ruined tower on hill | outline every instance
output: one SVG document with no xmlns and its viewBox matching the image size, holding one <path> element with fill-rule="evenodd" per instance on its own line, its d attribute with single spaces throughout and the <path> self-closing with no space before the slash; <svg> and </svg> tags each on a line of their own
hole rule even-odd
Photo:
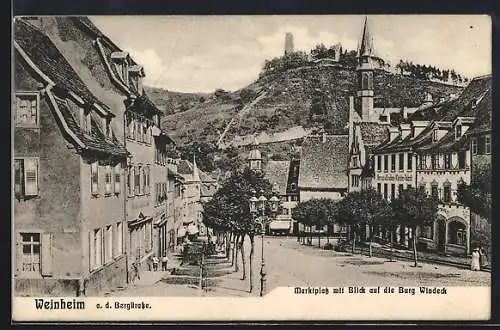
<svg viewBox="0 0 500 330">
<path fill-rule="evenodd" d="M 294 49 L 293 38 L 293 34 L 291 33 L 286 33 L 285 38 L 285 45 L 284 54 L 287 55 L 293 53 Z"/>
</svg>

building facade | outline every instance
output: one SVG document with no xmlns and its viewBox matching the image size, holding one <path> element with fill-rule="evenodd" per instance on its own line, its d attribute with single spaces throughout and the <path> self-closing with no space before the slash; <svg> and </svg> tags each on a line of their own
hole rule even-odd
<svg viewBox="0 0 500 330">
<path fill-rule="evenodd" d="M 123 168 L 126 163 L 127 153 L 114 128 L 117 120 L 107 104 L 97 97 L 86 85 L 63 54 L 40 26 L 40 22 L 36 17 L 29 20 L 17 19 L 14 25 L 14 101 L 13 107 L 14 129 L 14 240 L 16 244 L 14 263 L 15 294 L 49 296 L 94 294 L 126 283 L 126 264 L 124 234 L 126 226 L 123 209 L 125 201 L 124 176 Z"/>
</svg>

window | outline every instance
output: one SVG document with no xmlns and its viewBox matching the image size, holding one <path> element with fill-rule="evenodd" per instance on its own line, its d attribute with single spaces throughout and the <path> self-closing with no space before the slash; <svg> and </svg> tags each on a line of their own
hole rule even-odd
<svg viewBox="0 0 500 330">
<path fill-rule="evenodd" d="M 116 224 L 116 233 L 115 238 L 116 236 L 115 245 L 115 256 L 117 256 L 122 255 L 123 251 L 123 229 L 121 221 Z"/>
<path fill-rule="evenodd" d="M 407 156 L 407 170 L 412 170 L 412 165 L 413 155 L 410 153 L 408 153 Z"/>
<path fill-rule="evenodd" d="M 405 154 L 401 153 L 399 155 L 399 170 L 402 171 L 404 170 L 404 155 Z"/>
<path fill-rule="evenodd" d="M 112 190 L 112 176 L 111 167 L 110 165 L 106 165 L 105 170 L 105 194 L 107 195 L 111 194 Z"/>
<path fill-rule="evenodd" d="M 388 122 L 388 116 L 386 115 L 380 115 L 379 117 L 379 121 L 382 122 Z"/>
<path fill-rule="evenodd" d="M 438 155 L 433 154 L 432 156 L 431 154 L 431 159 L 432 169 L 439 169 L 439 159 Z"/>
<path fill-rule="evenodd" d="M 134 194 L 134 185 L 133 181 L 134 177 L 134 168 L 133 166 L 129 166 L 128 168 L 127 179 L 127 186 L 128 196 L 133 196 Z"/>
<path fill-rule="evenodd" d="M 412 185 L 411 184 L 407 184 L 407 189 L 411 189 L 412 187 Z"/>
<path fill-rule="evenodd" d="M 97 195 L 99 192 L 99 188 L 98 181 L 99 183 L 98 166 L 98 162 L 93 162 L 91 165 L 91 192 L 93 195 Z"/>
<path fill-rule="evenodd" d="M 282 208 L 282 215 L 289 215 L 289 209 L 287 208 Z"/>
<path fill-rule="evenodd" d="M 455 128 L 455 139 L 459 139 L 462 135 L 462 125 L 457 125 Z"/>
<path fill-rule="evenodd" d="M 398 194 L 401 195 L 401 194 L 404 189 L 404 185 L 403 184 L 399 184 L 398 189 Z"/>
<path fill-rule="evenodd" d="M 473 155 L 474 153 L 474 155 L 478 153 L 478 149 L 477 140 L 474 136 L 471 140 L 471 150 Z"/>
<path fill-rule="evenodd" d="M 487 134 L 484 138 L 484 150 L 485 154 L 490 154 L 491 152 L 491 137 L 488 135 Z"/>
<path fill-rule="evenodd" d="M 450 169 L 451 167 L 451 154 L 445 154 L 444 157 L 444 168 L 446 169 Z"/>
<path fill-rule="evenodd" d="M 105 131 L 105 135 L 106 137 L 111 139 L 112 137 L 111 123 L 109 118 L 104 118 L 103 120 Z"/>
<path fill-rule="evenodd" d="M 439 198 L 438 184 L 437 186 L 437 184 L 432 184 L 431 189 L 431 197 L 436 200 L 440 199 Z"/>
<path fill-rule="evenodd" d="M 145 193 L 148 194 L 150 193 L 150 165 L 148 165 L 144 168 L 145 170 Z"/>
<path fill-rule="evenodd" d="M 395 184 L 391 184 L 391 200 L 394 200 L 395 198 Z"/>
<path fill-rule="evenodd" d="M 426 185 L 425 183 L 421 183 L 419 186 L 420 191 L 425 193 L 426 191 Z"/>
<path fill-rule="evenodd" d="M 298 201 L 299 200 L 299 196 L 297 195 L 291 195 L 291 201 Z"/>
<path fill-rule="evenodd" d="M 387 172 L 388 170 L 388 155 L 384 155 L 384 171 Z"/>
<path fill-rule="evenodd" d="M 102 230 L 99 228 L 91 231 L 90 234 L 90 269 L 92 270 L 97 268 L 102 265 L 103 253 L 103 241 Z"/>
<path fill-rule="evenodd" d="M 115 194 L 119 194 L 121 191 L 121 168 L 120 164 L 119 164 L 114 167 L 114 192 Z"/>
<path fill-rule="evenodd" d="M 388 200 L 387 199 L 388 195 L 388 184 L 384 183 L 384 187 L 383 185 L 384 189 L 383 193 L 384 199 Z"/>
<path fill-rule="evenodd" d="M 104 254 L 105 258 L 104 262 L 106 263 L 110 262 L 113 258 L 113 227 L 114 226 L 110 225 L 105 227 L 105 237 Z"/>
<path fill-rule="evenodd" d="M 434 235 L 433 225 L 423 225 L 422 228 L 421 236 L 428 239 L 432 239 L 434 238 L 433 234 Z"/>
<path fill-rule="evenodd" d="M 141 177 L 142 167 L 140 166 L 136 166 L 134 172 L 134 183 L 135 187 L 134 192 L 135 195 L 139 195 L 142 193 L 141 190 Z"/>
<path fill-rule="evenodd" d="M 436 142 L 438 139 L 438 130 L 436 129 L 434 129 L 432 133 L 432 138 L 433 142 Z"/>
<path fill-rule="evenodd" d="M 443 200 L 446 204 L 447 203 L 451 202 L 451 186 L 449 184 L 445 184 L 443 187 Z"/>
<path fill-rule="evenodd" d="M 34 127 L 38 126 L 39 100 L 39 94 L 35 92 L 27 92 L 25 93 L 16 93 L 16 114 L 15 118 L 16 126 L 21 127 Z"/>
<path fill-rule="evenodd" d="M 20 233 L 21 238 L 20 242 L 21 246 L 20 253 L 20 260 L 18 261 L 20 264 L 20 270 L 24 273 L 37 273 L 37 274 L 41 272 L 41 237 L 40 233 Z"/>
<path fill-rule="evenodd" d="M 456 221 L 450 221 L 448 230 L 449 236 L 449 243 L 457 245 L 460 245 L 465 246 L 467 242 L 467 237 L 465 229 L 466 229 L 464 224 L 460 222 Z"/>
<path fill-rule="evenodd" d="M 465 169 L 466 167 L 466 155 L 464 151 L 462 151 L 458 153 L 458 165 L 459 169 Z"/>
<path fill-rule="evenodd" d="M 351 178 L 352 182 L 352 186 L 354 187 L 358 187 L 359 185 L 359 175 L 352 175 Z"/>
<path fill-rule="evenodd" d="M 379 155 L 377 157 L 377 171 L 381 171 L 382 169 L 382 157 L 383 156 Z"/>
<path fill-rule="evenodd" d="M 358 161 L 358 156 L 353 156 L 352 159 L 353 167 L 356 168 L 359 166 Z"/>
<path fill-rule="evenodd" d="M 396 155 L 394 154 L 392 155 L 391 156 L 391 171 L 395 171 L 396 169 Z"/>
<path fill-rule="evenodd" d="M 80 110 L 80 126 L 83 132 L 89 134 L 91 133 L 92 123 L 91 114 L 89 110 L 82 108 Z"/>
<path fill-rule="evenodd" d="M 16 198 L 23 198 L 29 196 L 38 196 L 38 170 L 39 172 L 38 159 L 36 158 L 23 158 L 21 159 L 15 159 L 14 163 L 15 189 L 15 194 Z"/>
<path fill-rule="evenodd" d="M 420 169 L 422 169 L 422 170 L 427 168 L 426 163 L 427 162 L 426 157 L 425 155 L 421 155 L 420 158 Z"/>
<path fill-rule="evenodd" d="M 381 194 L 382 193 L 381 190 L 381 183 L 377 183 L 377 191 Z"/>
<path fill-rule="evenodd" d="M 296 184 L 295 183 L 291 183 L 290 185 L 290 189 L 293 191 L 296 191 Z"/>
</svg>

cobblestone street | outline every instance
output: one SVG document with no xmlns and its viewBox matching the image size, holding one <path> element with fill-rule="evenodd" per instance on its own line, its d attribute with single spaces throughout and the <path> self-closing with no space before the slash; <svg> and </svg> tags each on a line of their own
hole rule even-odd
<svg viewBox="0 0 500 330">
<path fill-rule="evenodd" d="M 391 262 L 385 259 L 319 249 L 315 246 L 305 246 L 298 243 L 295 238 L 285 238 L 265 237 L 265 258 L 267 270 L 267 281 L 268 291 L 279 286 L 347 286 L 357 285 L 376 286 L 490 286 L 490 272 L 475 272 L 465 269 L 458 269 L 454 267 L 419 262 L 419 267 L 415 268 L 412 261 L 397 261 Z M 239 272 L 212 279 L 214 285 L 209 286 L 202 292 L 194 285 L 167 284 L 163 280 L 150 285 L 140 286 L 132 286 L 124 290 L 111 293 L 109 296 L 249 296 L 249 280 L 242 281 L 241 263 Z M 258 296 L 260 287 L 260 238 L 256 240 L 254 268 L 254 291 L 251 295 Z M 250 244 L 247 240 L 245 251 L 248 255 L 250 249 Z"/>
</svg>

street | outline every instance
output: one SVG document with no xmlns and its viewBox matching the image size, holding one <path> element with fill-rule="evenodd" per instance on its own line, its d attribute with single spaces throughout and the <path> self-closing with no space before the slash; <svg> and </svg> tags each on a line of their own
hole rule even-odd
<svg viewBox="0 0 500 330">
<path fill-rule="evenodd" d="M 490 272 L 475 272 L 448 266 L 429 264 L 420 262 L 419 267 L 415 268 L 412 261 L 397 261 L 391 262 L 385 259 L 319 249 L 315 246 L 305 246 L 298 243 L 295 237 L 266 237 L 264 242 L 268 292 L 279 286 L 334 286 L 339 287 L 355 285 L 372 286 L 490 286 Z M 247 280 L 242 281 L 241 257 L 239 258 L 240 268 L 239 272 L 212 279 L 216 285 L 210 286 L 201 293 L 195 286 L 167 284 L 161 281 L 149 286 L 132 286 L 121 291 L 111 293 L 109 296 L 249 296 L 249 283 L 247 270 Z M 258 296 L 260 288 L 261 244 L 260 236 L 255 242 L 254 277 L 254 289 L 253 296 Z M 250 243 L 247 237 L 245 247 L 245 253 L 248 257 L 250 250 Z"/>
</svg>

